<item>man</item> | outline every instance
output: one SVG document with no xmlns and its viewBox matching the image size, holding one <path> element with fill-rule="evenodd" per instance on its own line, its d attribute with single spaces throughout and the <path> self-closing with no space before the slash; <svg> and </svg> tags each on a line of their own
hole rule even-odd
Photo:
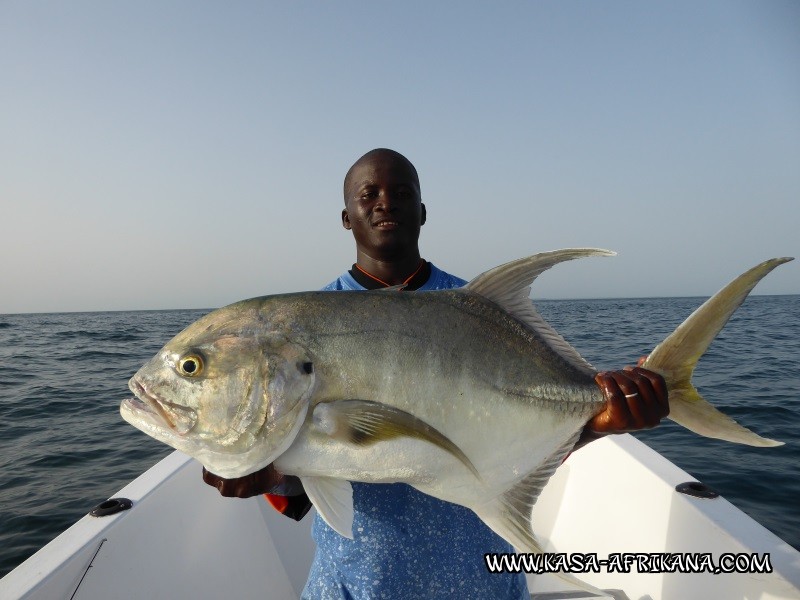
<svg viewBox="0 0 800 600">
<path fill-rule="evenodd" d="M 513 552 L 511 546 L 486 527 L 471 510 L 424 495 L 406 484 L 353 484 L 354 540 L 343 538 L 317 517 L 313 529 L 317 550 L 303 598 L 468 598 L 529 598 L 523 574 L 491 574 L 482 562 L 484 552 Z M 432 290 L 459 287 L 467 282 L 443 271 L 421 258 L 418 245 L 420 230 L 427 219 L 416 169 L 403 155 L 388 149 L 374 149 L 358 159 L 345 176 L 342 225 L 353 233 L 358 257 L 352 269 L 324 288 L 330 290 L 352 291 L 404 285 L 406 290 Z M 660 375 L 638 368 L 599 374 L 596 379 L 607 400 L 607 408 L 588 423 L 576 448 L 606 434 L 653 427 L 669 412 L 666 388 Z M 283 477 L 270 467 L 238 480 L 225 480 L 205 472 L 206 482 L 217 487 L 223 495 L 246 496 L 267 492 L 289 495 L 277 508 L 298 519 L 308 510 L 308 502 L 295 478 Z"/>
</svg>

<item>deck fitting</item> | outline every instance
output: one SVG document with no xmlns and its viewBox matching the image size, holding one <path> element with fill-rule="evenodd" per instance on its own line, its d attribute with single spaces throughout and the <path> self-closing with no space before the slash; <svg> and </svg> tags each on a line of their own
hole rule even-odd
<svg viewBox="0 0 800 600">
<path fill-rule="evenodd" d="M 89 514 L 94 517 L 103 517 L 108 516 L 130 509 L 132 506 L 132 501 L 126 498 L 111 498 L 99 504 L 92 509 Z"/>
<path fill-rule="evenodd" d="M 709 486 L 703 483 L 696 481 L 692 481 L 679 484 L 675 487 L 677 492 L 699 498 L 712 499 L 719 497 L 719 493 Z"/>
</svg>

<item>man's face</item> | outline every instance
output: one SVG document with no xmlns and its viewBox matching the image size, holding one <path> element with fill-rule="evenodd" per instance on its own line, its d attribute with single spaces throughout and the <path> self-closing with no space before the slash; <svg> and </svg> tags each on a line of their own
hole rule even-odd
<svg viewBox="0 0 800 600">
<path fill-rule="evenodd" d="M 412 169 L 406 162 L 388 154 L 376 154 L 356 165 L 352 171 L 346 197 L 346 207 L 342 212 L 342 221 L 345 228 L 353 232 L 358 250 L 374 258 L 401 258 L 408 253 L 416 253 L 421 224 L 425 223 L 425 209 L 422 203 L 418 181 Z"/>
</svg>

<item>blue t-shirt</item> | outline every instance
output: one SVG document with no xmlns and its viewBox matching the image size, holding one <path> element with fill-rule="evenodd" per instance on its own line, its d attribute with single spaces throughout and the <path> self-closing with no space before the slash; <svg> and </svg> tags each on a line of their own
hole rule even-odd
<svg viewBox="0 0 800 600">
<path fill-rule="evenodd" d="M 530 599 L 525 578 L 523 574 L 493 574 L 488 572 L 483 559 L 484 553 L 513 553 L 511 545 L 491 531 L 470 509 L 428 496 L 405 484 L 375 484 L 353 483 L 354 520 L 352 540 L 343 537 L 331 529 L 318 515 L 311 530 L 317 549 L 302 599 L 339 600 L 430 598 Z M 465 281 L 442 271 L 432 264 L 429 280 L 419 290 L 449 289 L 464 286 Z M 365 290 L 348 272 L 322 289 L 329 290 Z"/>
</svg>

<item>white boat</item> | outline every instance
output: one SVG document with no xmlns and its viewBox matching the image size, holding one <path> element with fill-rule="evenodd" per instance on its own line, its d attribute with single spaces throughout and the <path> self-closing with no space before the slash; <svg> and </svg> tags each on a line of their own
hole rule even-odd
<svg viewBox="0 0 800 600">
<path fill-rule="evenodd" d="M 201 465 L 179 452 L 174 452 L 116 494 L 132 501 L 131 509 L 97 518 L 87 515 L 0 581 L 0 600 L 30 599 L 251 598 L 284 599 L 299 598 L 315 548 L 310 537 L 310 514 L 299 524 L 275 512 L 262 497 L 243 500 L 226 499 L 201 481 Z M 621 573 L 610 567 L 578 575 L 581 579 L 611 592 L 614 597 L 640 600 L 681 599 L 800 599 L 800 553 L 722 498 L 699 498 L 676 491 L 676 486 L 694 478 L 630 435 L 607 437 L 572 455 L 554 475 L 537 503 L 533 517 L 539 539 L 546 542 L 545 551 L 574 557 L 583 552 L 586 559 L 629 561 L 631 573 Z M 532 597 L 541 600 L 590 597 L 554 575 L 528 575 Z M 667 568 L 670 560 L 694 561 L 699 566 L 727 566 L 772 571 L 763 573 L 663 572 L 638 573 L 637 565 Z M 703 485 L 688 486 L 702 491 Z"/>
</svg>

